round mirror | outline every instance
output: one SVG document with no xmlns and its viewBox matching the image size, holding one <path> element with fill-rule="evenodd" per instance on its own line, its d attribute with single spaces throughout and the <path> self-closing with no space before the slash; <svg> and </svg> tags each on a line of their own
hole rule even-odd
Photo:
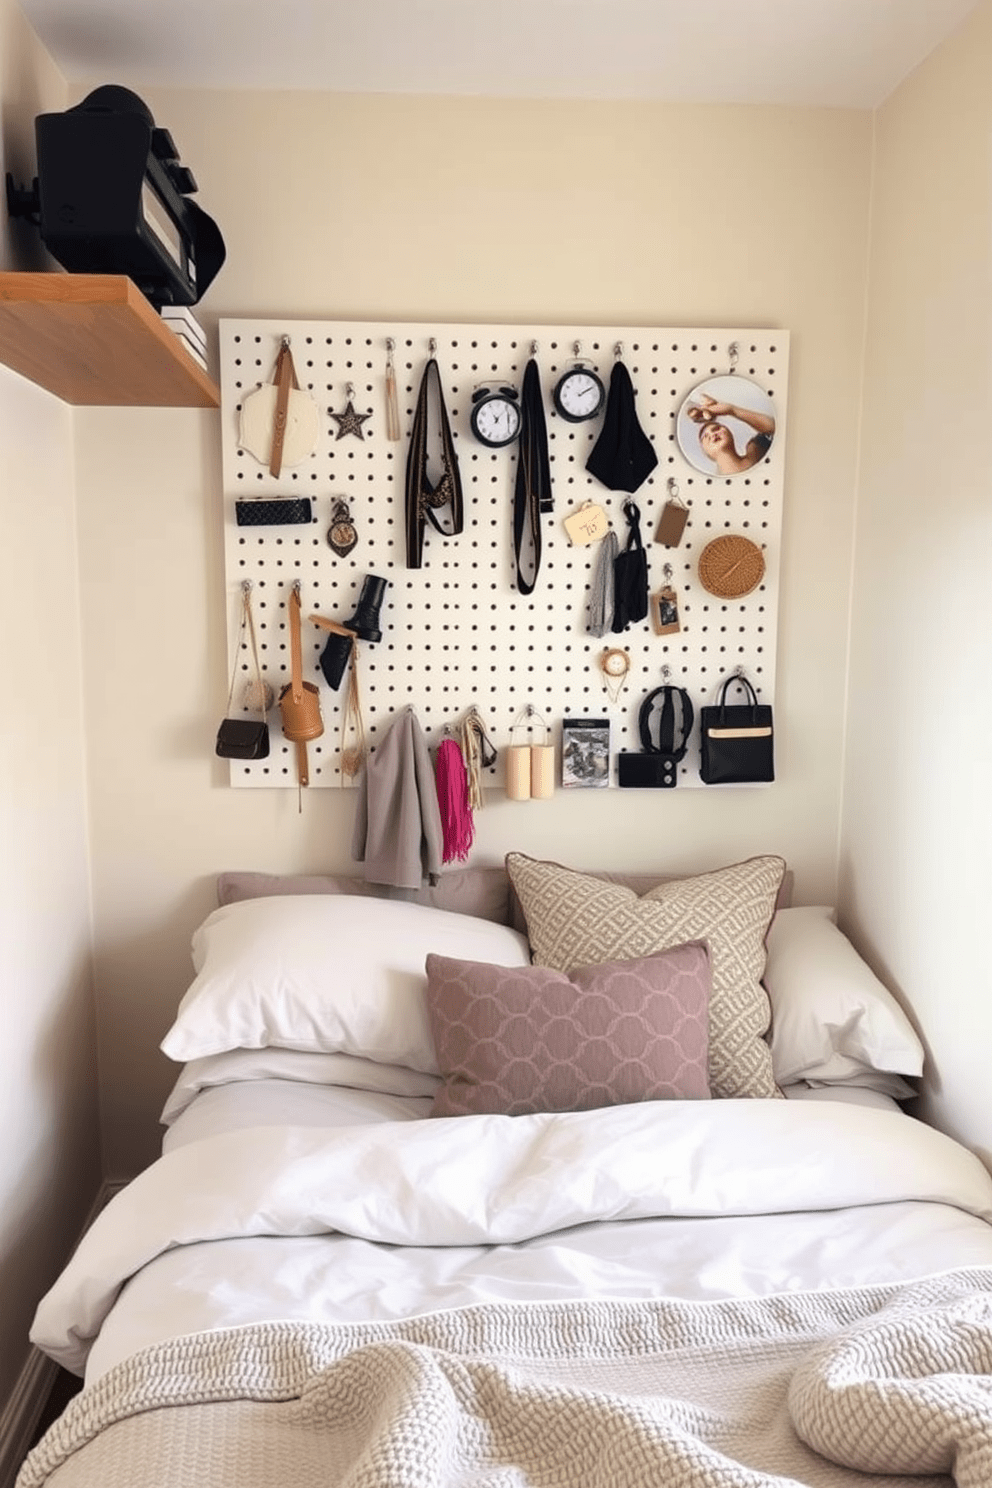
<svg viewBox="0 0 992 1488">
<path fill-rule="evenodd" d="M 677 417 L 676 436 L 683 455 L 694 469 L 710 477 L 730 477 L 747 471 L 763 459 L 770 448 L 776 429 L 774 405 L 766 393 L 755 383 L 735 373 L 711 378 L 697 385 L 683 402 Z"/>
</svg>

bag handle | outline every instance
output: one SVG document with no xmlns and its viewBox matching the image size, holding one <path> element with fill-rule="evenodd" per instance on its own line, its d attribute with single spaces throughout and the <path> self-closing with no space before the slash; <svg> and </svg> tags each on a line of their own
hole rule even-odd
<svg viewBox="0 0 992 1488">
<path fill-rule="evenodd" d="M 630 552 L 644 548 L 640 526 L 641 513 L 637 504 L 628 498 L 623 504 L 622 510 L 628 524 L 628 534 L 625 551 Z"/>
<path fill-rule="evenodd" d="M 276 363 L 274 379 L 277 389 L 272 446 L 270 454 L 269 471 L 274 478 L 280 476 L 288 413 L 289 394 L 290 388 L 299 389 L 288 336 L 283 336 Z"/>
<path fill-rule="evenodd" d="M 735 672 L 726 678 L 719 692 L 717 701 L 720 709 L 722 721 L 727 705 L 727 699 L 726 695 L 729 688 L 734 685 L 739 685 L 745 690 L 753 713 L 759 705 L 757 695 L 750 681 L 740 672 Z"/>
<path fill-rule="evenodd" d="M 294 704 L 298 705 L 302 702 L 303 692 L 301 632 L 301 601 L 299 584 L 294 584 L 289 601 L 291 668 L 291 694 Z"/>
<path fill-rule="evenodd" d="M 643 750 L 648 753 L 661 754 L 677 762 L 685 756 L 694 723 L 694 709 L 688 694 L 685 689 L 666 684 L 649 693 L 644 700 L 639 711 L 639 730 Z M 660 697 L 662 701 L 658 743 L 654 743 L 651 736 L 650 725 L 654 705 Z M 675 715 L 674 700 L 677 695 L 679 699 L 681 717 L 680 721 L 681 743 L 676 749 L 675 742 Z"/>
<path fill-rule="evenodd" d="M 289 601 L 290 638 L 291 654 L 291 694 L 294 704 L 301 705 L 303 698 L 300 585 L 297 581 L 293 586 Z M 298 773 L 298 782 L 301 789 L 309 784 L 308 752 L 305 739 L 297 739 L 296 746 Z"/>
<path fill-rule="evenodd" d="M 246 579 L 242 583 L 242 605 L 238 639 L 232 672 L 226 716 L 232 716 L 238 666 L 238 660 L 246 629 L 248 633 L 263 714 L 263 722 L 267 723 L 266 688 L 262 679 L 250 598 L 253 581 Z"/>
</svg>

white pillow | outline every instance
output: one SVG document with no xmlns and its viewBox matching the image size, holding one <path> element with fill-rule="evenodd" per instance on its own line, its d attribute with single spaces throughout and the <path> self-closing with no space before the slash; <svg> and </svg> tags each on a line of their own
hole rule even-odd
<svg viewBox="0 0 992 1488">
<path fill-rule="evenodd" d="M 404 1097 L 433 1097 L 439 1083 L 439 1077 L 415 1071 L 407 1067 L 381 1063 L 341 1053 L 314 1053 L 270 1047 L 262 1049 L 234 1049 L 184 1063 L 159 1118 L 162 1125 L 171 1125 L 201 1091 L 228 1084 L 275 1080 L 332 1086 Z"/>
<path fill-rule="evenodd" d="M 772 1006 L 771 1047 L 775 1077 L 780 1086 L 804 1080 L 819 1083 L 853 1081 L 869 1070 L 916 1076 L 922 1073 L 924 1049 L 903 1010 L 833 921 L 834 910 L 824 907 L 803 907 L 781 910 L 775 915 L 767 937 L 767 958 L 763 981 Z"/>
<path fill-rule="evenodd" d="M 428 953 L 514 966 L 531 964 L 525 936 L 491 921 L 405 902 L 350 896 L 317 895 L 262 898 L 230 904 L 213 912 L 193 934 L 192 951 L 196 975 L 160 1048 L 170 1058 L 183 1062 L 237 1048 L 257 1049 L 272 1046 L 311 1052 L 340 1052 L 433 1074 L 438 1073 L 426 1007 L 426 957 Z"/>
<path fill-rule="evenodd" d="M 841 1093 L 845 1090 L 868 1090 L 885 1095 L 897 1101 L 903 1101 L 915 1098 L 919 1091 L 901 1075 L 885 1071 L 861 1068 L 854 1074 L 841 1078 L 824 1081 L 811 1078 L 800 1083 L 807 1089 L 827 1089 Z"/>
<path fill-rule="evenodd" d="M 870 1107 L 889 1111 L 902 1116 L 896 1097 L 869 1087 L 854 1087 L 843 1084 L 835 1084 L 819 1087 L 803 1083 L 784 1087 L 783 1092 L 787 1098 L 809 1101 L 815 1103 L 834 1103 Z"/>
</svg>

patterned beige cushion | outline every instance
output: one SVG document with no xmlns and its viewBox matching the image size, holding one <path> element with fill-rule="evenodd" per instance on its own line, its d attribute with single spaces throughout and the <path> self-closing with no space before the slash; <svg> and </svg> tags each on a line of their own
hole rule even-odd
<svg viewBox="0 0 992 1488">
<path fill-rule="evenodd" d="M 709 1017 L 709 1069 L 713 1097 L 779 1097 L 769 1047 L 764 1038 L 770 1023 L 770 1004 L 761 983 L 765 962 L 765 939 L 786 865 L 778 856 L 763 856 L 691 878 L 662 883 L 639 897 L 631 890 L 556 864 L 513 852 L 506 857 L 506 869 L 524 910 L 534 963 L 570 973 L 574 968 L 620 958 L 640 957 L 692 940 L 706 940 L 711 953 L 712 983 Z"/>
<path fill-rule="evenodd" d="M 477 1113 L 521 1114 L 592 1109 L 647 1100 L 708 1099 L 708 1006 L 711 982 L 709 953 L 704 943 L 694 942 L 641 958 L 629 958 L 574 970 L 570 977 L 551 968 L 502 966 L 431 954 L 426 957 L 428 1013 L 442 1082 L 435 1095 L 432 1116 L 450 1116 Z"/>
</svg>

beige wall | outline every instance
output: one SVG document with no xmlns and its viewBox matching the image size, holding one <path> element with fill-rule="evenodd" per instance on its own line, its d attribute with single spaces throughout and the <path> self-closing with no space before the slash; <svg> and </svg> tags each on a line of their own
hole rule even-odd
<svg viewBox="0 0 992 1488">
<path fill-rule="evenodd" d="M 90 956 L 90 908 L 72 415 L 67 407 L 0 367 L 0 520 L 4 549 L 3 583 L 0 587 L 0 633 L 4 640 L 6 698 L 0 746 L 2 849 L 0 857 L 0 965 L 3 971 L 0 1065 L 0 1402 L 5 1401 L 28 1356 L 27 1332 L 37 1298 L 53 1279 L 78 1235 L 100 1185 L 93 995 Z M 0 0 L 0 114 L 2 118 L 2 167 L 28 183 L 34 172 L 33 121 L 38 111 L 66 106 L 65 86 L 15 8 Z M 13 233 L 4 213 L 0 230 L 0 264 L 5 270 L 39 258 L 36 234 Z"/>
<path fill-rule="evenodd" d="M 850 715 L 841 861 L 844 913 L 865 951 L 902 994 L 921 1027 L 930 1055 L 925 1113 L 992 1159 L 992 1115 L 987 1068 L 992 1041 L 992 977 L 989 970 L 988 893 L 992 878 L 992 711 L 989 684 L 992 673 L 992 462 L 986 441 L 992 418 L 992 159 L 992 7 L 984 3 L 965 28 L 926 63 L 879 112 L 864 416 L 864 452 L 854 580 Z"/>
<path fill-rule="evenodd" d="M 773 791 L 633 797 L 616 792 L 565 797 L 525 812 L 495 795 L 480 816 L 474 862 L 497 862 L 512 847 L 585 865 L 701 868 L 764 849 L 782 852 L 795 867 L 804 899 L 834 899 L 846 657 L 845 616 L 852 536 L 870 183 L 870 117 L 846 112 L 328 96 L 147 92 L 147 100 L 197 174 L 201 201 L 225 233 L 230 258 L 200 308 L 208 327 L 226 315 L 667 324 L 785 326 L 793 332 L 777 697 L 782 725 L 780 780 Z M 294 791 L 230 791 L 211 747 L 227 690 L 217 417 L 204 413 L 79 411 L 77 461 L 104 1130 L 110 1175 L 128 1174 L 157 1151 L 156 1115 L 173 1073 L 155 1050 L 189 977 L 188 935 L 213 902 L 213 877 L 223 869 L 309 870 L 347 867 L 353 796 L 315 790 L 299 816 Z"/>
</svg>

